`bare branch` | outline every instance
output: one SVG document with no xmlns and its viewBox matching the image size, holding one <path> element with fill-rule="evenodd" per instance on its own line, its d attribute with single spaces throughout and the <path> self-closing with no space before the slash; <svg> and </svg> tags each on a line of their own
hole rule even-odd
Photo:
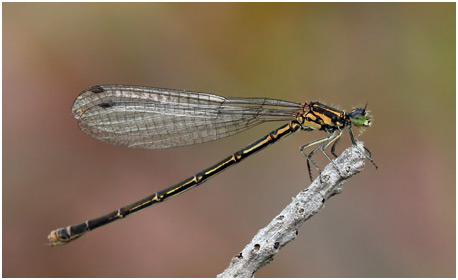
<svg viewBox="0 0 458 280">
<path fill-rule="evenodd" d="M 360 172 L 364 166 L 365 159 L 363 142 L 357 142 L 357 146 L 348 147 L 333 163 L 328 164 L 322 173 L 314 181 L 309 187 L 299 193 L 286 208 L 265 227 L 258 232 L 251 241 L 239 254 L 232 258 L 230 265 L 225 271 L 217 276 L 221 278 L 238 277 L 254 277 L 254 275 L 260 268 L 273 260 L 273 256 L 283 247 L 295 238 L 298 233 L 297 229 L 308 219 L 319 212 L 324 206 L 325 201 L 332 196 L 341 192 L 343 183 L 352 176 Z"/>
</svg>

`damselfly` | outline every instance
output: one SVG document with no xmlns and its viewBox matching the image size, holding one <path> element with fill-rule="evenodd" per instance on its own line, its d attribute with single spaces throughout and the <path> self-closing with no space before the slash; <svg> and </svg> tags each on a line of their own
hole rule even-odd
<svg viewBox="0 0 458 280">
<path fill-rule="evenodd" d="M 201 184 L 213 176 L 238 163 L 253 154 L 298 130 L 322 130 L 329 135 L 301 146 L 300 150 L 306 158 L 310 177 L 312 179 L 310 164 L 320 171 L 311 159 L 318 149 L 322 151 L 328 160 L 333 161 L 324 150 L 332 144 L 331 152 L 335 157 L 335 145 L 342 134 L 344 128 L 348 128 L 352 143 L 356 144 L 351 125 L 359 127 L 371 126 L 371 119 L 365 108 L 356 108 L 348 112 L 343 111 L 315 102 L 298 103 L 266 98 L 228 98 L 206 93 L 138 86 L 118 85 L 103 85 L 92 87 L 82 92 L 73 103 L 72 114 L 77 119 L 80 129 L 87 134 L 99 140 L 116 145 L 132 148 L 151 149 L 159 149 L 196 144 L 218 139 L 232 135 L 266 122 L 275 121 L 288 121 L 288 123 L 273 131 L 257 141 L 238 151 L 206 169 L 174 185 L 108 214 L 79 224 L 58 229 L 51 232 L 48 237 L 51 245 L 63 245 L 80 237 L 85 233 L 139 211 L 149 206 L 159 203 L 193 188 Z M 365 157 L 373 163 L 370 152 L 366 148 Z M 317 146 L 307 154 L 305 150 L 313 146 Z"/>
</svg>

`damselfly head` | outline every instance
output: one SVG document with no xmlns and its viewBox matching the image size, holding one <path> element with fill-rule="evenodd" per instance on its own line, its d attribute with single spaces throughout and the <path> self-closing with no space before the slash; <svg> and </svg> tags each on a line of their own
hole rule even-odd
<svg viewBox="0 0 458 280">
<path fill-rule="evenodd" d="M 359 107 L 354 109 L 349 113 L 347 113 L 348 116 L 352 124 L 359 127 L 366 127 L 371 126 L 371 118 L 368 114 L 366 110 L 366 107 L 364 108 Z"/>
</svg>

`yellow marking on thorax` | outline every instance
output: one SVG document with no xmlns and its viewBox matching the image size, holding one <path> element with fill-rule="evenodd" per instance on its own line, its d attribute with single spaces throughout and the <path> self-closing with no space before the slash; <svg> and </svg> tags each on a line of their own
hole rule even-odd
<svg viewBox="0 0 458 280">
<path fill-rule="evenodd" d="M 306 116 L 307 118 L 313 121 L 316 121 L 317 120 L 316 116 L 310 113 L 307 113 Z"/>
<path fill-rule="evenodd" d="M 324 124 L 332 124 L 332 122 L 331 118 L 330 118 L 327 116 L 323 114 L 318 113 L 314 113 L 316 114 L 322 119 Z"/>
<path fill-rule="evenodd" d="M 313 129 L 317 129 L 317 130 L 321 129 L 321 125 L 316 123 L 312 121 L 310 121 L 304 120 L 303 125 L 303 126 L 308 127 Z"/>
</svg>

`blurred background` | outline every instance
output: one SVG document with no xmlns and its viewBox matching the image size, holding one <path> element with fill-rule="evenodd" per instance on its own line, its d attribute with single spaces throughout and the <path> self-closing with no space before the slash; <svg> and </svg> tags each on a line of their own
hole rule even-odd
<svg viewBox="0 0 458 280">
<path fill-rule="evenodd" d="M 371 151 L 378 171 L 368 161 L 363 172 L 347 181 L 341 194 L 329 200 L 323 210 L 300 228 L 298 237 L 277 254 L 272 262 L 257 273 L 257 277 L 455 277 L 455 206 L 455 3 L 418 3 L 398 4 L 336 3 L 252 4 L 243 3 L 197 4 L 170 3 L 115 4 L 3 3 L 3 277 L 212 277 L 224 270 L 235 255 L 309 183 L 305 160 L 298 150 L 302 144 L 325 135 L 321 132 L 298 132 L 212 179 L 198 188 L 159 205 L 97 230 L 63 247 L 46 247 L 48 234 L 51 230 L 97 217 L 181 181 L 263 136 L 284 123 L 265 124 L 235 136 L 199 145 L 161 150 L 135 150 L 105 144 L 89 137 L 79 130 L 70 110 L 73 101 L 81 91 L 94 85 L 116 83 L 192 90 L 236 97 L 268 97 L 298 102 L 317 101 L 346 110 L 367 104 L 374 117 L 373 126 L 359 137 Z M 351 145 L 346 132 L 337 152 Z M 326 162 L 320 154 L 318 162 L 323 166 Z"/>
</svg>

